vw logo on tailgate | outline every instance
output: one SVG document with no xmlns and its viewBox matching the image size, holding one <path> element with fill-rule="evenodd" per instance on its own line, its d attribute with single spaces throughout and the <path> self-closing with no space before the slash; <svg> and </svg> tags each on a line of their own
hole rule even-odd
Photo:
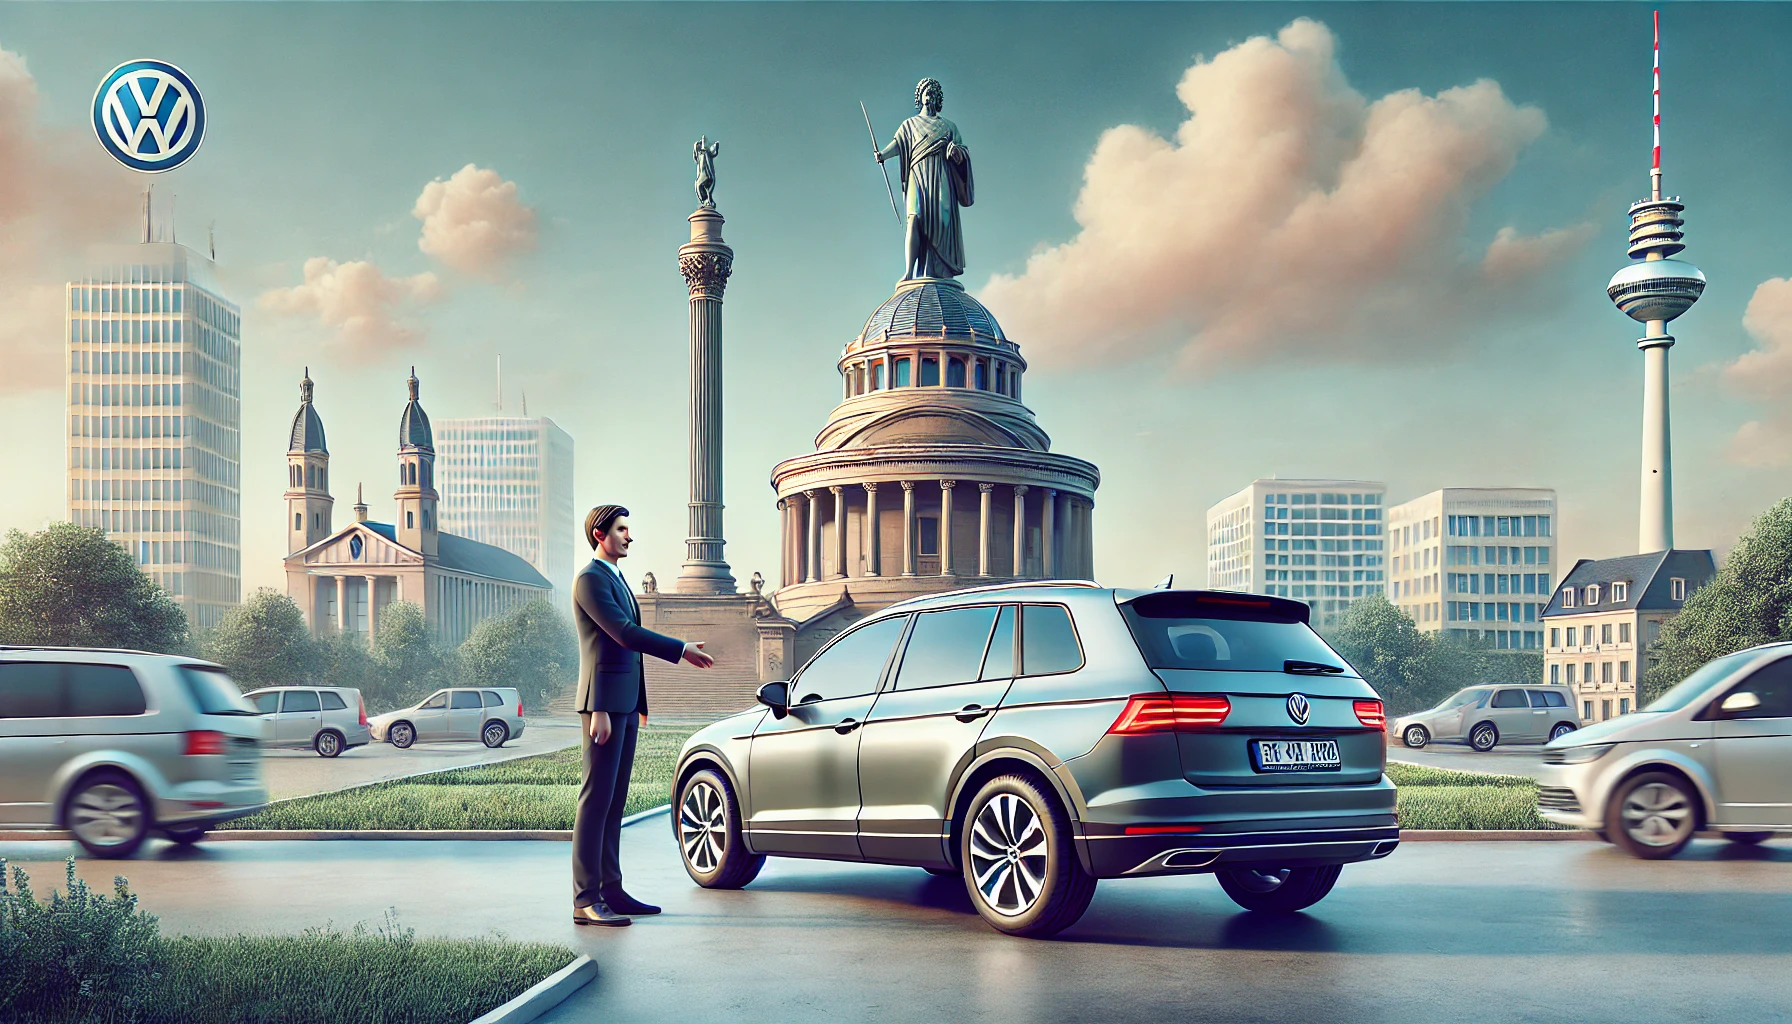
<svg viewBox="0 0 1792 1024">
<path fill-rule="evenodd" d="M 152 173 L 169 171 L 187 161 L 199 149 L 206 128 L 203 100 L 191 79 L 177 67 L 164 61 L 144 59 L 126 62 L 113 69 L 100 84 L 93 101 L 92 118 L 97 137 L 104 148 L 117 160 L 135 170 Z"/>
<path fill-rule="evenodd" d="M 1287 698 L 1287 711 L 1290 718 L 1296 725 L 1303 725 L 1307 724 L 1310 712 L 1310 703 L 1304 695 L 1299 693 L 1294 693 Z"/>
</svg>

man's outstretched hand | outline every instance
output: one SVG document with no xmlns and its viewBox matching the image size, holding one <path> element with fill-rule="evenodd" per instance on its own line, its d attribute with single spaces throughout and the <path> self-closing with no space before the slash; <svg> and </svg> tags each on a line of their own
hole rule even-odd
<svg viewBox="0 0 1792 1024">
<path fill-rule="evenodd" d="M 682 659 L 693 666 L 700 668 L 711 668 L 714 663 L 714 658 L 703 651 L 704 642 L 688 642 L 684 645 Z"/>
</svg>

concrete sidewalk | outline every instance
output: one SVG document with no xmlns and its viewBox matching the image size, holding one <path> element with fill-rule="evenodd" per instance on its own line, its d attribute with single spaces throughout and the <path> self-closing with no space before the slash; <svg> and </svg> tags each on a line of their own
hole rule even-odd
<svg viewBox="0 0 1792 1024">
<path fill-rule="evenodd" d="M 1749 849 L 1703 840 L 1674 862 L 1641 862 L 1591 843 L 1440 843 L 1405 846 L 1387 860 L 1348 867 L 1336 892 L 1308 913 L 1279 921 L 1240 912 L 1205 875 L 1103 882 L 1087 917 L 1055 941 L 1018 940 L 997 934 L 972 912 L 960 882 L 905 868 L 773 860 L 755 884 L 735 893 L 694 888 L 681 869 L 664 815 L 626 829 L 622 849 L 631 893 L 666 906 L 667 913 L 621 929 L 581 929 L 570 922 L 569 848 L 557 842 L 232 842 L 185 850 L 158 842 L 136 861 L 78 860 L 78 873 L 98 887 L 123 873 L 169 931 L 212 934 L 379 921 L 387 906 L 421 935 L 487 935 L 567 943 L 598 960 L 600 977 L 543 1020 L 562 1022 L 822 1021 L 1456 1021 L 1573 1020 L 1583 1023 L 1792 1020 L 1792 843 Z M 60 883 L 68 842 L 0 843 L 0 854 L 28 868 L 40 893 Z"/>
</svg>

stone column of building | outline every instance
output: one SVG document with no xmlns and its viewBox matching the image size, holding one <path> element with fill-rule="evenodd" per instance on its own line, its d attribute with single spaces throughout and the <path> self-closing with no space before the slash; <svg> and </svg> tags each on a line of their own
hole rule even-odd
<svg viewBox="0 0 1792 1024">
<path fill-rule="evenodd" d="M 843 486 L 836 485 L 829 488 L 834 498 L 834 514 L 836 567 L 839 578 L 845 578 L 851 575 L 847 563 L 847 551 L 846 506 Z"/>
<path fill-rule="evenodd" d="M 1044 578 L 1053 578 L 1056 572 L 1055 533 L 1055 514 L 1058 493 L 1055 489 L 1047 488 L 1042 491 L 1042 511 L 1041 515 L 1042 531 L 1042 574 Z"/>
<path fill-rule="evenodd" d="M 1013 539 L 1013 553 L 1014 561 L 1012 575 L 1016 578 L 1025 578 L 1025 498 L 1028 488 L 1023 485 L 1017 485 L 1013 488 L 1014 496 Z"/>
<path fill-rule="evenodd" d="M 804 491 L 807 520 L 806 567 L 805 582 L 815 582 L 822 578 L 819 510 L 814 489 Z"/>
<path fill-rule="evenodd" d="M 733 252 L 722 240 L 723 217 L 711 206 L 690 214 L 691 239 L 679 249 L 680 268 L 689 289 L 690 318 L 689 475 L 690 490 L 687 556 L 673 587 L 677 592 L 699 594 L 735 594 L 737 585 L 724 558 L 722 452 L 723 445 L 722 332 L 723 291 L 731 272 Z"/>
<path fill-rule="evenodd" d="M 368 595 L 368 644 L 372 644 L 376 630 L 376 602 L 378 577 L 370 575 L 364 577 Z"/>
<path fill-rule="evenodd" d="M 994 484 L 981 482 L 978 486 L 980 494 L 978 572 L 979 577 L 988 577 L 990 573 L 990 545 L 991 541 L 990 530 Z"/>
<path fill-rule="evenodd" d="M 781 541 L 780 587 L 787 586 L 792 582 L 789 569 L 790 555 L 789 507 L 787 499 L 780 499 L 775 503 L 780 515 Z"/>
<path fill-rule="evenodd" d="M 952 537 L 953 505 L 952 495 L 957 481 L 948 479 L 940 481 L 942 507 L 939 530 L 940 576 L 954 575 Z"/>
<path fill-rule="evenodd" d="M 878 509 L 878 484 L 873 481 L 862 484 L 867 496 L 867 508 L 864 533 L 868 538 L 868 549 L 867 576 L 878 577 L 881 571 L 880 562 L 881 536 Z"/>
<path fill-rule="evenodd" d="M 337 618 L 338 632 L 344 634 L 350 633 L 351 623 L 347 601 L 348 593 L 346 575 L 337 575 L 335 579 L 337 591 Z"/>
<path fill-rule="evenodd" d="M 916 576 L 916 556 L 914 542 L 915 509 L 913 493 L 914 481 L 903 480 L 899 483 L 904 492 L 903 527 L 903 576 Z"/>
</svg>

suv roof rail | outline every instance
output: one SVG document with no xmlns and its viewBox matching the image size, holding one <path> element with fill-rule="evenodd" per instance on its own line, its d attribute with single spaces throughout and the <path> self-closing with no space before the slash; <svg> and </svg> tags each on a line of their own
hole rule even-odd
<svg viewBox="0 0 1792 1024">
<path fill-rule="evenodd" d="M 180 655 L 169 655 L 135 649 L 36 644 L 26 644 L 16 645 L 0 644 L 0 651 L 74 651 L 90 653 L 104 653 L 178 657 Z"/>
<path fill-rule="evenodd" d="M 1099 588 L 1099 584 L 1090 580 L 1066 579 L 1018 580 L 1005 583 L 994 583 L 933 594 L 919 595 L 893 604 L 880 611 L 886 611 L 940 598 L 983 593 L 1021 588 L 1062 587 Z"/>
</svg>

